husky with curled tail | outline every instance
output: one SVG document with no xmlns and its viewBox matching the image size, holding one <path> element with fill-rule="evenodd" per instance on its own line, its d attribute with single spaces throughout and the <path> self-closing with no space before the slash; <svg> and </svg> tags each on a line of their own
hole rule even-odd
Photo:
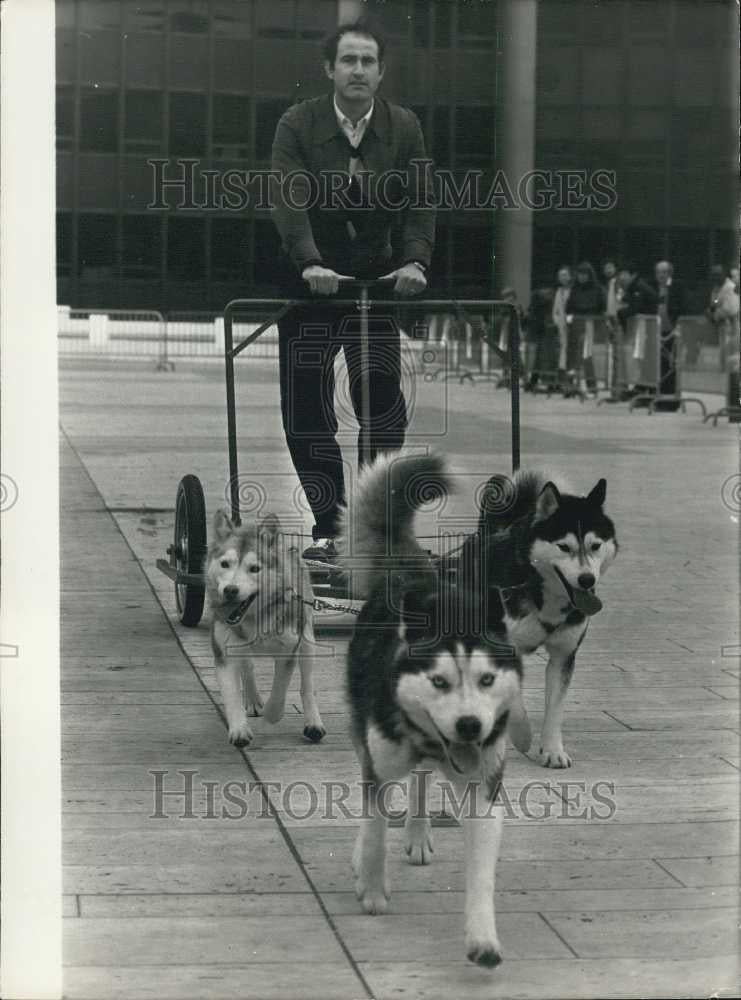
<svg viewBox="0 0 741 1000">
<path fill-rule="evenodd" d="M 521 663 L 510 647 L 487 638 L 480 614 L 480 603 L 435 566 L 418 543 L 413 528 L 414 513 L 426 501 L 446 494 L 451 486 L 441 457 L 400 455 L 384 455 L 362 472 L 342 524 L 341 559 L 355 590 L 367 596 L 348 650 L 347 681 L 353 742 L 359 759 L 363 784 L 364 810 L 352 860 L 356 893 L 366 913 L 379 914 L 386 911 L 390 894 L 386 871 L 386 822 L 389 786 L 418 768 L 441 771 L 450 784 L 463 826 L 465 850 L 465 947 L 468 958 L 481 966 L 494 967 L 502 960 L 495 924 L 494 877 L 502 825 L 502 808 L 495 804 L 503 773 L 507 722 L 510 709 L 520 702 Z M 428 864 L 432 850 L 430 821 L 424 810 L 424 779 L 418 771 L 416 804 L 408 806 L 405 833 L 406 851 L 411 864 Z"/>
<path fill-rule="evenodd" d="M 601 478 L 587 496 L 576 495 L 563 483 L 557 485 L 546 472 L 529 470 L 516 473 L 513 480 L 493 475 L 482 492 L 478 530 L 465 541 L 458 563 L 459 580 L 480 595 L 488 630 L 513 646 L 519 657 L 544 647 L 549 656 L 546 672 L 546 703 L 540 750 L 543 766 L 557 768 L 569 767 L 573 761 L 564 748 L 562 734 L 564 700 L 573 672 L 576 653 L 586 634 L 590 618 L 603 607 L 594 590 L 617 554 L 618 546 L 614 523 L 604 512 L 606 481 Z M 530 744 L 529 725 L 523 708 L 518 720 L 519 738 L 514 744 L 521 750 Z"/>
</svg>

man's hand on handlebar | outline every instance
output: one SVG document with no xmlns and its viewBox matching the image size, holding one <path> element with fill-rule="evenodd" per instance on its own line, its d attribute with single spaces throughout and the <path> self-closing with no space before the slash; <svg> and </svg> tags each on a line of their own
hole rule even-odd
<svg viewBox="0 0 741 1000">
<path fill-rule="evenodd" d="M 394 291 L 400 295 L 413 295 L 422 292 L 427 286 L 427 282 L 424 271 L 420 267 L 413 263 L 408 263 L 377 280 L 381 281 L 395 279 Z"/>
<path fill-rule="evenodd" d="M 335 294 L 338 290 L 340 281 L 345 280 L 353 280 L 352 277 L 339 274 L 332 269 L 317 264 L 307 266 L 302 272 L 301 276 L 303 280 L 307 282 L 312 293 L 323 295 L 330 295 Z"/>
</svg>

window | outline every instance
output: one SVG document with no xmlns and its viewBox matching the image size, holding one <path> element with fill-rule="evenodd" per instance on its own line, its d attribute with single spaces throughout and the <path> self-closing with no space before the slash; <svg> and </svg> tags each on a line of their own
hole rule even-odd
<svg viewBox="0 0 741 1000">
<path fill-rule="evenodd" d="M 128 2 L 123 4 L 125 27 L 128 32 L 162 32 L 164 25 L 164 7 L 166 0 L 137 0 L 136 4 Z"/>
<path fill-rule="evenodd" d="M 123 219 L 123 256 L 122 267 L 124 279 L 155 280 L 160 279 L 161 271 L 162 239 L 162 224 L 160 216 L 150 215 L 125 215 Z"/>
<path fill-rule="evenodd" d="M 176 216 L 168 218 L 167 268 L 170 279 L 186 281 L 202 281 L 205 273 L 205 221 L 200 218 L 186 218 Z"/>
<path fill-rule="evenodd" d="M 629 59 L 630 63 L 628 77 L 630 103 L 640 105 L 657 105 L 667 102 L 670 69 L 667 50 L 663 47 L 643 45 L 633 45 L 629 51 Z"/>
<path fill-rule="evenodd" d="M 80 53 L 80 78 L 82 82 L 97 86 L 103 84 L 118 85 L 120 78 L 121 44 L 122 39 L 120 29 L 113 30 L 81 31 L 77 34 Z"/>
<path fill-rule="evenodd" d="M 116 152 L 118 148 L 118 93 L 84 89 L 81 93 L 80 132 L 80 149 L 84 151 L 105 152 Z"/>
<path fill-rule="evenodd" d="M 658 260 L 666 258 L 666 231 L 662 228 L 632 227 L 625 230 L 624 245 L 624 258 L 635 262 L 638 266 L 640 275 L 647 279 L 653 277 L 655 264 Z"/>
<path fill-rule="evenodd" d="M 617 238 L 619 233 L 614 229 L 599 227 L 583 227 L 577 230 L 577 257 L 578 261 L 586 260 L 593 264 L 599 280 L 601 280 L 601 261 L 608 257 L 615 259 L 618 254 Z"/>
<path fill-rule="evenodd" d="M 582 87 L 583 103 L 588 104 L 612 105 L 621 103 L 621 80 L 623 53 L 615 49 L 586 47 L 582 49 L 583 83 Z"/>
<path fill-rule="evenodd" d="M 88 30 L 111 29 L 118 30 L 120 26 L 120 4 L 114 0 L 79 0 L 78 4 L 79 16 L 79 28 L 83 31 Z"/>
<path fill-rule="evenodd" d="M 710 158 L 712 139 L 710 128 L 712 122 L 713 108 L 675 108 L 671 120 L 671 164 L 673 169 L 681 169 L 705 166 Z"/>
<path fill-rule="evenodd" d="M 492 267 L 492 228 L 490 222 L 481 226 L 454 226 L 452 231 L 453 249 L 453 271 L 460 282 L 473 282 L 488 286 L 491 279 Z"/>
<path fill-rule="evenodd" d="M 227 219 L 217 218 L 212 220 L 211 231 L 211 247 L 212 279 L 218 281 L 249 281 L 249 275 L 251 223 L 244 219 Z"/>
<path fill-rule="evenodd" d="M 254 227 L 255 231 L 255 251 L 254 274 L 255 284 L 272 285 L 277 283 L 277 262 L 281 255 L 280 239 L 272 219 L 255 219 Z"/>
<path fill-rule="evenodd" d="M 321 41 L 337 27 L 337 0 L 313 0 L 307 4 L 303 2 L 298 3 L 296 13 L 296 28 L 299 39 Z M 317 52 L 317 62 L 320 62 Z"/>
<path fill-rule="evenodd" d="M 259 0 L 257 33 L 260 37 L 278 39 L 293 39 L 295 35 L 295 0 Z"/>
<path fill-rule="evenodd" d="M 213 21 L 215 34 L 232 37 L 237 36 L 243 38 L 251 37 L 252 32 L 253 0 L 216 0 L 213 4 Z"/>
<path fill-rule="evenodd" d="M 495 121 L 495 110 L 493 106 L 475 107 L 456 107 L 455 133 L 456 151 L 456 162 L 458 166 L 490 166 L 493 160 Z"/>
<path fill-rule="evenodd" d="M 451 108 L 437 106 L 434 110 L 433 117 L 433 136 L 431 146 L 431 154 L 436 166 L 442 168 L 448 168 L 452 166 L 450 134 Z"/>
<path fill-rule="evenodd" d="M 716 16 L 719 5 L 712 2 L 689 2 L 685 1 L 676 5 L 676 21 L 675 36 L 676 44 L 680 47 L 703 47 L 710 48 L 714 47 L 718 24 Z"/>
<path fill-rule="evenodd" d="M 57 148 L 61 150 L 72 148 L 74 140 L 74 87 L 58 86 L 56 90 L 56 126 Z"/>
<path fill-rule="evenodd" d="M 678 228 L 670 230 L 669 239 L 669 258 L 674 265 L 675 275 L 690 286 L 704 282 L 707 276 L 710 262 L 709 241 L 710 234 L 706 228 Z"/>
<path fill-rule="evenodd" d="M 91 214 L 80 214 L 78 225 L 78 274 L 82 280 L 110 280 L 114 274 L 116 251 L 116 219 L 115 215 Z"/>
<path fill-rule="evenodd" d="M 622 27 L 623 5 L 612 0 L 589 0 L 579 13 L 579 17 L 582 27 L 582 39 L 588 45 L 619 45 L 622 41 Z"/>
<path fill-rule="evenodd" d="M 56 257 L 57 277 L 70 277 L 72 269 L 72 229 L 73 221 L 71 213 L 58 213 L 56 217 Z"/>
<path fill-rule="evenodd" d="M 447 3 L 437 3 L 433 5 L 434 17 L 434 30 L 435 46 L 438 48 L 449 48 L 451 45 L 452 33 L 452 22 L 453 4 Z"/>
<path fill-rule="evenodd" d="M 252 77 L 253 73 L 252 47 L 243 40 L 238 38 L 216 38 L 214 44 L 214 89 L 222 91 L 238 91 L 247 92 L 253 89 Z"/>
<path fill-rule="evenodd" d="M 201 94 L 170 94 L 170 103 L 169 153 L 183 156 L 194 156 L 203 155 L 206 150 L 206 96 Z"/>
<path fill-rule="evenodd" d="M 458 17 L 458 30 L 459 44 L 468 47 L 482 47 L 491 48 L 496 34 L 496 3 L 492 0 L 461 0 L 456 6 Z"/>
<path fill-rule="evenodd" d="M 168 9 L 170 27 L 173 32 L 192 34 L 208 34 L 210 22 L 209 13 L 209 6 L 207 0 L 169 0 Z"/>
<path fill-rule="evenodd" d="M 258 100 L 256 111 L 256 156 L 258 160 L 270 160 L 272 145 L 276 127 L 280 118 L 290 105 L 290 101 L 283 99 Z"/>
<path fill-rule="evenodd" d="M 427 0 L 414 0 L 412 8 L 412 21 L 413 41 L 414 47 L 426 49 L 429 45 L 430 33 L 430 12 L 435 9 L 435 5 L 428 4 Z"/>
<path fill-rule="evenodd" d="M 214 95 L 213 104 L 213 156 L 218 157 L 246 158 L 249 154 L 250 117 L 250 101 L 248 97 L 225 95 Z"/>
<path fill-rule="evenodd" d="M 675 102 L 681 105 L 710 105 L 713 101 L 714 83 L 718 72 L 712 53 L 701 49 L 678 49 L 673 54 L 675 70 Z"/>
<path fill-rule="evenodd" d="M 557 46 L 550 48 L 544 48 L 539 54 L 536 72 L 536 86 L 539 103 L 556 104 L 566 104 L 575 102 L 577 97 L 578 49 L 571 46 Z"/>
<path fill-rule="evenodd" d="M 658 3 L 654 0 L 631 0 L 629 12 L 629 32 L 635 38 L 648 37 L 663 38 L 666 32 L 668 19 L 670 15 L 669 5 L 665 3 Z"/>
<path fill-rule="evenodd" d="M 125 97 L 125 121 L 124 144 L 126 150 L 132 152 L 155 153 L 160 151 L 162 136 L 162 96 L 159 92 L 128 90 Z"/>
</svg>

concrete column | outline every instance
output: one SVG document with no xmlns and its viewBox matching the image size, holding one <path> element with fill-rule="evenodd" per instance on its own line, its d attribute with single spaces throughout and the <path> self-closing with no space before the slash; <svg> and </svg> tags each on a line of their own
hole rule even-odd
<svg viewBox="0 0 741 1000">
<path fill-rule="evenodd" d="M 502 93 L 497 130 L 498 167 L 503 169 L 510 187 L 516 193 L 520 178 L 535 167 L 536 59 L 537 27 L 537 0 L 503 0 L 501 28 L 501 73 Z M 524 207 L 511 210 L 497 210 L 494 217 L 496 254 L 494 274 L 495 289 L 498 295 L 505 285 L 516 288 L 520 303 L 526 306 L 529 301 L 531 285 L 532 228 L 533 224 L 532 211 Z"/>
</svg>

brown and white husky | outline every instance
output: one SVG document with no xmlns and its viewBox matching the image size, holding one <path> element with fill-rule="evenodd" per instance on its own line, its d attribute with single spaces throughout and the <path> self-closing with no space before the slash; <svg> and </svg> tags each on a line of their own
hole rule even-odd
<svg viewBox="0 0 741 1000">
<path fill-rule="evenodd" d="M 271 724 L 283 717 L 287 690 L 297 662 L 301 678 L 300 690 L 304 716 L 303 736 L 317 743 L 326 734 L 315 696 L 312 675 L 316 648 L 313 629 L 311 581 L 297 548 L 287 547 L 277 516 L 268 514 L 261 522 L 235 526 L 225 511 L 219 510 L 214 517 L 212 540 L 206 559 L 206 587 L 212 614 L 211 638 L 217 679 L 224 703 L 230 743 L 243 747 L 254 739 L 247 716 L 262 716 Z M 271 695 L 265 704 L 256 687 L 252 656 L 272 656 L 276 664 Z"/>
</svg>

